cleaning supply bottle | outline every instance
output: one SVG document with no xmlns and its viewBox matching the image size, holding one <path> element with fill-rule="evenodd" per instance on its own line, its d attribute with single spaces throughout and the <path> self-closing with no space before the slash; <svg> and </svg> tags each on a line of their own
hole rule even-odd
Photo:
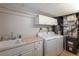
<svg viewBox="0 0 79 59">
<path fill-rule="evenodd" d="M 20 43 L 22 41 L 21 37 L 22 39 L 21 35 L 18 35 L 18 39 Z"/>
</svg>

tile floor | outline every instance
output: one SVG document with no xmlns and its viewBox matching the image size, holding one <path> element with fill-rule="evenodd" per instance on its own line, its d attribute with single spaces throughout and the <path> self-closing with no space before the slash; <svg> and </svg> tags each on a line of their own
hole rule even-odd
<svg viewBox="0 0 79 59">
<path fill-rule="evenodd" d="M 64 50 L 62 54 L 60 55 L 63 56 L 79 56 L 79 53 L 76 55 L 65 50 Z"/>
</svg>

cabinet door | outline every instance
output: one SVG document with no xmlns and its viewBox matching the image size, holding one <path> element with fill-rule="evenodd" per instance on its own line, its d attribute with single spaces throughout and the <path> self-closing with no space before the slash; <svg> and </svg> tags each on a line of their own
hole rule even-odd
<svg viewBox="0 0 79 59">
<path fill-rule="evenodd" d="M 11 49 L 0 52 L 0 56 L 13 56 L 18 54 L 19 52 L 16 48 L 12 48 L 14 49 Z"/>
<path fill-rule="evenodd" d="M 57 24 L 57 19 L 51 18 L 50 21 L 50 25 L 57 25 L 58 23 Z"/>
<path fill-rule="evenodd" d="M 24 56 L 34 56 L 34 51 L 30 50 L 32 51 L 27 52 L 21 55 Z"/>
<path fill-rule="evenodd" d="M 49 19 L 50 21 L 49 17 L 43 15 L 39 15 L 39 24 L 49 24 Z"/>
<path fill-rule="evenodd" d="M 61 54 L 63 50 L 63 37 L 61 37 L 57 39 L 57 55 Z"/>
<path fill-rule="evenodd" d="M 56 48 L 56 39 L 52 39 L 44 42 L 45 43 L 44 46 L 44 55 L 47 56 L 56 56 L 57 49 Z"/>
<path fill-rule="evenodd" d="M 17 52 L 18 51 L 22 54 L 31 50 L 34 50 L 34 43 L 29 43 L 31 44 L 27 44 L 17 48 Z"/>
<path fill-rule="evenodd" d="M 14 48 L 10 49 L 0 52 L 0 56 L 15 56 L 15 55 L 19 56 L 24 53 L 29 51 L 32 50 L 34 51 L 34 43 L 30 43 L 32 44 L 27 44 Z"/>
<path fill-rule="evenodd" d="M 19 55 L 20 56 L 34 56 L 34 43 L 30 43 L 32 44 L 25 45 L 21 47 L 17 48 L 20 50 Z"/>
<path fill-rule="evenodd" d="M 42 56 L 43 54 L 43 41 L 38 41 L 40 42 L 35 42 L 35 56 Z"/>
</svg>

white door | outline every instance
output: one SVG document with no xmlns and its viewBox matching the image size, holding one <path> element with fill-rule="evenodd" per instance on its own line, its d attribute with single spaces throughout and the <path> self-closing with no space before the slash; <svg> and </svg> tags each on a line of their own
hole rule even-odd
<svg viewBox="0 0 79 59">
<path fill-rule="evenodd" d="M 38 41 L 40 42 L 35 42 L 35 56 L 42 56 L 43 54 L 43 41 Z"/>
<path fill-rule="evenodd" d="M 34 51 L 30 50 L 32 51 L 27 52 L 21 55 L 24 56 L 34 56 Z"/>
<path fill-rule="evenodd" d="M 63 37 L 61 37 L 57 39 L 57 55 L 60 55 L 63 51 Z"/>
<path fill-rule="evenodd" d="M 56 39 L 52 39 L 44 42 L 45 43 L 44 48 L 45 51 L 44 52 L 45 55 L 48 56 L 55 56 L 56 54 L 56 50 L 57 52 L 56 47 Z"/>
</svg>

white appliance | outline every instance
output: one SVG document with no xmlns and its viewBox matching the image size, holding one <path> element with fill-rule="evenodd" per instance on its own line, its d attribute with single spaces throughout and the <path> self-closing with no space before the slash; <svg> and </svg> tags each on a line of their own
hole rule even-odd
<svg viewBox="0 0 79 59">
<path fill-rule="evenodd" d="M 63 51 L 63 36 L 59 35 L 57 35 L 53 32 L 47 32 L 49 33 L 43 32 L 42 32 L 38 34 L 39 37 L 43 39 L 44 43 L 44 55 L 47 56 L 53 56 L 60 55 Z"/>
</svg>

